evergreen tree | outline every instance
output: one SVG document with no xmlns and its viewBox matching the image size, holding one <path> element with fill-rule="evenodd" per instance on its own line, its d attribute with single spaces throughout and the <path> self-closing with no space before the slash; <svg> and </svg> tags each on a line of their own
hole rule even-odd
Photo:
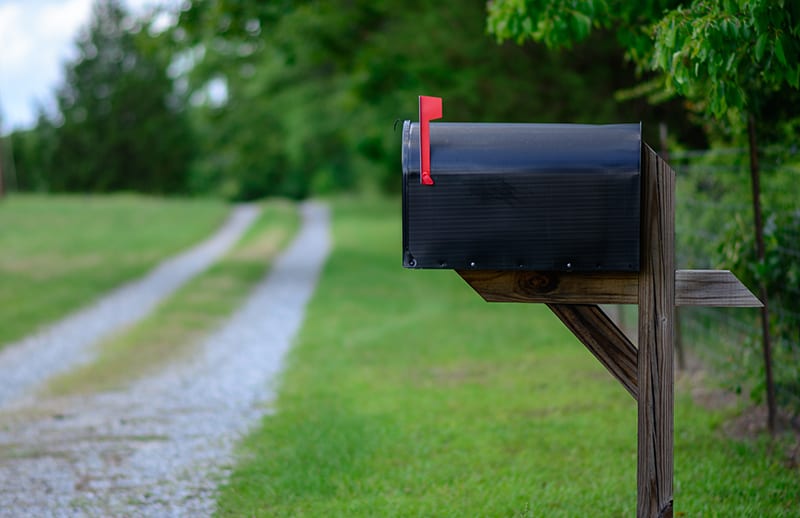
<svg viewBox="0 0 800 518">
<path fill-rule="evenodd" d="M 61 120 L 57 121 L 56 140 L 49 183 L 52 190 L 103 192 L 125 190 L 160 193 L 179 192 L 185 189 L 186 170 L 192 154 L 188 123 L 177 102 L 171 97 L 172 83 L 166 72 L 167 60 L 155 52 L 157 45 L 148 45 L 151 36 L 125 10 L 120 0 L 97 0 L 88 29 L 77 40 L 78 58 L 66 66 L 65 82 L 57 94 Z"/>
</svg>

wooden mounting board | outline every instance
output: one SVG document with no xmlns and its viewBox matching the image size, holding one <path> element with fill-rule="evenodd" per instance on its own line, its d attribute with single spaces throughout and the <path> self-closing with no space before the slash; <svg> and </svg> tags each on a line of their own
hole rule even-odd
<svg viewBox="0 0 800 518">
<path fill-rule="evenodd" d="M 561 304 L 637 304 L 639 295 L 639 273 L 592 273 L 470 270 L 457 270 L 458 274 L 487 302 L 515 302 Z M 675 300 L 677 306 L 754 307 L 761 307 L 762 303 L 729 270 L 675 270 Z"/>
</svg>

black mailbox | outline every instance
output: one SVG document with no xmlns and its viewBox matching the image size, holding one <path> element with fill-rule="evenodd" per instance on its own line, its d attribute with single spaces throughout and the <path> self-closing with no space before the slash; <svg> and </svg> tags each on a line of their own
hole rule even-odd
<svg viewBox="0 0 800 518">
<path fill-rule="evenodd" d="M 639 271 L 641 125 L 522 124 L 429 123 L 429 174 L 421 174 L 421 153 L 428 145 L 425 135 L 421 144 L 420 129 L 426 132 L 428 123 L 422 114 L 420 123 L 404 122 L 402 139 L 403 201 L 403 264 L 409 268 L 564 271 Z"/>
</svg>

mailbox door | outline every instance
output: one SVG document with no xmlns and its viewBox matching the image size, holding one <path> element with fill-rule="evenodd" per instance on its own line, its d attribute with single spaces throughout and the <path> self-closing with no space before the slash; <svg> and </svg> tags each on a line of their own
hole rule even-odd
<svg viewBox="0 0 800 518">
<path fill-rule="evenodd" d="M 419 174 L 419 125 L 406 121 L 403 131 L 403 263 L 408 268 L 428 268 L 563 271 L 639 271 L 641 124 L 593 125 L 557 124 L 498 124 L 434 123 L 430 124 L 432 185 L 421 185 Z"/>
</svg>

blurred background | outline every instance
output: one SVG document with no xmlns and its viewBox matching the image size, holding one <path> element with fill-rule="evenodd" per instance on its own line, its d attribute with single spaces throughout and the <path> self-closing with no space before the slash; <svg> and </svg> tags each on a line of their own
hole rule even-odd
<svg viewBox="0 0 800 518">
<path fill-rule="evenodd" d="M 644 139 L 670 160 L 678 174 L 678 266 L 732 268 L 755 292 L 770 298 L 767 337 L 756 319 L 731 318 L 722 310 L 685 311 L 681 315 L 684 348 L 707 356 L 738 390 L 750 390 L 758 401 L 765 393 L 763 343 L 771 340 L 778 403 L 797 415 L 800 410 L 800 221 L 797 188 L 800 171 L 797 143 L 800 121 L 797 7 L 762 1 L 726 8 L 696 1 L 683 10 L 673 9 L 679 2 L 646 2 L 637 7 L 590 1 L 573 8 L 556 2 L 379 0 L 292 1 L 220 0 L 175 1 L 107 0 L 38 1 L 0 0 L 0 184 L 4 193 L 94 193 L 129 192 L 172 196 L 211 197 L 237 201 L 277 196 L 299 199 L 343 193 L 394 195 L 400 192 L 400 134 L 393 129 L 396 119 L 417 119 L 417 94 L 443 96 L 445 121 L 567 122 L 602 123 L 643 121 Z"/>
<path fill-rule="evenodd" d="M 23 191 L 135 191 L 163 194 L 219 195 L 237 200 L 279 195 L 297 198 L 340 191 L 399 192 L 399 135 L 392 130 L 395 119 L 416 119 L 417 94 L 437 95 L 445 98 L 445 121 L 574 122 L 600 123 L 645 121 L 650 142 L 656 141 L 659 122 L 668 123 L 671 137 L 696 149 L 707 146 L 707 136 L 679 99 L 652 104 L 645 98 L 620 95 L 643 80 L 612 34 L 601 29 L 568 50 L 551 50 L 541 45 L 498 44 L 487 32 L 486 2 L 329 1 L 321 2 L 194 1 L 109 1 L 29 2 L 6 0 L 0 3 L 3 43 L 1 96 L 8 188 Z"/>
</svg>

